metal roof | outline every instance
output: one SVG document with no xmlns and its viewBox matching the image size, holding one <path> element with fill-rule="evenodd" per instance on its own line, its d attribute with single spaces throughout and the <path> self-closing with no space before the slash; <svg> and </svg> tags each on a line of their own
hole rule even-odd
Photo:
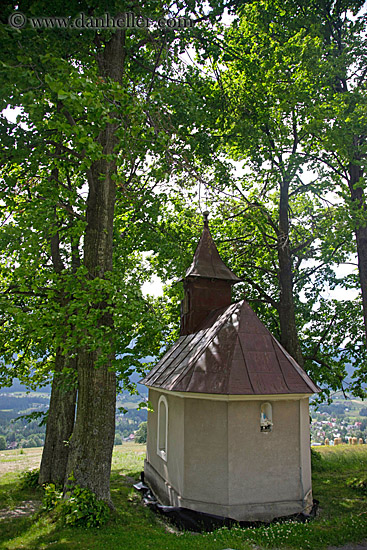
<svg viewBox="0 0 367 550">
<path fill-rule="evenodd" d="M 305 372 L 270 333 L 245 301 L 241 301 L 210 313 L 198 332 L 180 337 L 151 371 L 141 382 L 147 386 L 173 391 L 233 395 L 311 394 L 320 391 Z"/>
<path fill-rule="evenodd" d="M 193 257 L 193 262 L 186 272 L 185 277 L 198 277 L 214 279 L 221 279 L 235 283 L 241 280 L 226 266 L 220 256 L 210 232 L 208 224 L 207 213 L 204 213 L 204 226 L 202 234 Z"/>
</svg>

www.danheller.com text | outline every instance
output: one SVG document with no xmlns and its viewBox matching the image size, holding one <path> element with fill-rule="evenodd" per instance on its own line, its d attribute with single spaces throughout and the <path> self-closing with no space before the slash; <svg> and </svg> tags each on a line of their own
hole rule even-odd
<svg viewBox="0 0 367 550">
<path fill-rule="evenodd" d="M 34 16 L 28 17 L 21 12 L 13 12 L 8 19 L 9 25 L 14 28 L 21 29 L 27 26 L 36 29 L 48 28 L 49 29 L 103 29 L 112 28 L 119 29 L 148 28 L 154 26 L 163 29 L 170 29 L 175 30 L 189 28 L 194 26 L 194 20 L 184 17 L 162 17 L 154 20 L 147 17 L 130 12 L 119 14 L 115 16 L 105 13 L 100 16 L 92 16 L 81 13 L 75 17 L 65 16 Z"/>
</svg>

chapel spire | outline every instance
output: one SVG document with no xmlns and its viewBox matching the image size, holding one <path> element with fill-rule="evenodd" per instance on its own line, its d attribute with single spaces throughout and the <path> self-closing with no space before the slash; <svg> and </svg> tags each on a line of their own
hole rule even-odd
<svg viewBox="0 0 367 550">
<path fill-rule="evenodd" d="M 201 237 L 195 251 L 192 263 L 186 272 L 185 278 L 192 277 L 196 277 L 212 279 L 218 279 L 230 282 L 234 284 L 240 281 L 240 280 L 225 264 L 221 258 L 210 232 L 208 218 L 209 212 L 203 212 L 204 221 L 204 225 Z"/>
<path fill-rule="evenodd" d="M 181 335 L 193 333 L 200 329 L 200 325 L 211 311 L 217 309 L 227 306 L 231 303 L 231 285 L 241 281 L 225 264 L 220 256 L 210 232 L 208 218 L 208 212 L 204 212 L 204 226 L 199 242 L 195 251 L 192 263 L 186 272 L 184 280 L 184 287 L 185 295 L 181 307 Z"/>
</svg>

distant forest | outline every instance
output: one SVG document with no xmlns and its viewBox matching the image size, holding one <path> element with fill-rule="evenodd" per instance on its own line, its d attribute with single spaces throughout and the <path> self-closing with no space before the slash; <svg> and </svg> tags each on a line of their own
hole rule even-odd
<svg viewBox="0 0 367 550">
<path fill-rule="evenodd" d="M 27 392 L 27 388 L 16 381 L 11 388 L 1 388 L 0 397 L 0 436 L 5 436 L 6 448 L 26 448 L 43 446 L 45 434 L 44 413 L 48 412 L 50 393 L 49 385 L 38 392 Z M 137 410 L 137 406 L 147 394 L 144 387 L 141 392 L 145 394 L 132 396 L 126 392 L 117 396 L 117 407 L 128 409 L 126 413 L 117 412 L 116 423 L 115 444 L 121 444 L 123 440 L 127 438 L 138 429 L 140 424 L 147 419 L 147 409 Z"/>
</svg>

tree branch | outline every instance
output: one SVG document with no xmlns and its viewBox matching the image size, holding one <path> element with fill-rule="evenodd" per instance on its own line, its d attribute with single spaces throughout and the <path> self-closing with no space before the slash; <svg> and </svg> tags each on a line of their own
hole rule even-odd
<svg viewBox="0 0 367 550">
<path fill-rule="evenodd" d="M 242 279 L 241 280 L 248 283 L 259 292 L 261 296 L 263 296 L 267 303 L 270 303 L 274 308 L 278 310 L 279 306 L 279 304 L 270 296 L 265 292 L 261 286 L 256 283 L 251 279 L 245 276 L 244 276 L 240 278 Z"/>
</svg>

